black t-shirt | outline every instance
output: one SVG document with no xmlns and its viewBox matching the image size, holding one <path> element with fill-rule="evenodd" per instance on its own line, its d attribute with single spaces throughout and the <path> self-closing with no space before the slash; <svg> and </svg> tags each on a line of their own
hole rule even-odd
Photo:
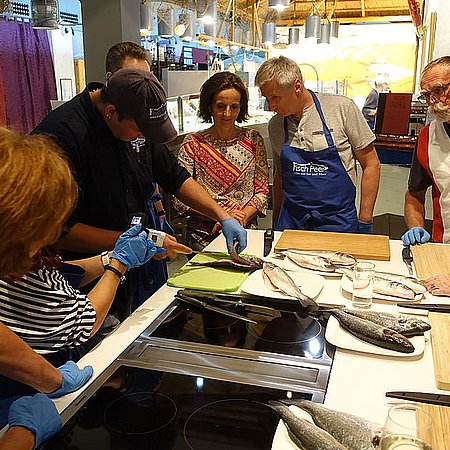
<svg viewBox="0 0 450 450">
<path fill-rule="evenodd" d="M 417 158 L 417 142 L 414 150 L 410 172 L 408 183 L 408 190 L 415 192 L 425 190 L 432 185 L 432 180 L 423 166 L 419 162 Z M 450 138 L 450 123 L 444 122 L 443 124 L 446 131 Z"/>
<path fill-rule="evenodd" d="M 163 145 L 149 143 L 140 149 L 139 156 L 129 144 L 114 137 L 91 101 L 89 91 L 100 89 L 103 85 L 99 83 L 90 83 L 84 91 L 52 112 L 35 128 L 34 132 L 47 134 L 55 138 L 68 157 L 79 188 L 79 199 L 78 204 L 70 219 L 70 224 L 81 223 L 110 230 L 125 231 L 132 213 L 147 211 L 147 202 L 153 192 L 152 182 L 156 182 L 169 194 L 174 194 L 190 176 L 188 172 L 178 164 L 176 157 Z M 65 254 L 66 257 L 84 257 L 90 255 L 77 253 Z"/>
</svg>

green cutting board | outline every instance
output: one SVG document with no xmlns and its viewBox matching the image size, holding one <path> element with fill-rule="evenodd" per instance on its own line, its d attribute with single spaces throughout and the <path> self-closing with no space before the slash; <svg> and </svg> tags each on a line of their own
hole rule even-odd
<svg viewBox="0 0 450 450">
<path fill-rule="evenodd" d="M 191 266 L 188 262 L 166 282 L 169 286 L 189 289 L 206 290 L 217 292 L 233 292 L 239 289 L 244 280 L 248 277 L 251 271 L 243 271 L 221 268 Z M 218 255 L 208 255 L 203 253 L 194 256 L 191 261 L 200 262 L 206 262 L 221 259 L 222 257 Z M 228 254 L 224 252 L 222 258 L 229 258 Z"/>
</svg>

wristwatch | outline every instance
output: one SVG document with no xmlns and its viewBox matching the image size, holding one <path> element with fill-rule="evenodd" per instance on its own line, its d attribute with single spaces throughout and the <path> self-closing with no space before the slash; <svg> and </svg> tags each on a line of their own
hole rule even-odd
<svg viewBox="0 0 450 450">
<path fill-rule="evenodd" d="M 104 269 L 106 270 L 106 268 L 109 264 L 110 263 L 109 252 L 107 251 L 105 251 L 100 254 L 100 258 Z"/>
</svg>

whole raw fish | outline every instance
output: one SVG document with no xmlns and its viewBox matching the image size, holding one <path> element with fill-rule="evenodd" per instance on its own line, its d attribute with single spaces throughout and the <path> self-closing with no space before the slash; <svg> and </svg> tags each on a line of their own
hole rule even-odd
<svg viewBox="0 0 450 450">
<path fill-rule="evenodd" d="M 412 289 L 406 285 L 400 282 L 382 277 L 377 274 L 375 274 L 373 278 L 373 291 L 378 294 L 413 300 L 416 298 L 416 292 Z M 353 270 L 346 268 L 340 268 L 338 271 L 343 273 L 351 280 L 353 280 Z"/>
<path fill-rule="evenodd" d="M 374 323 L 368 320 L 357 317 L 338 309 L 334 309 L 330 312 L 339 322 L 340 326 L 351 334 L 360 339 L 378 346 L 384 348 L 404 353 L 413 353 L 415 349 L 412 343 L 405 337 L 399 333 L 391 329 Z"/>
<path fill-rule="evenodd" d="M 335 268 L 327 259 L 321 256 L 312 254 L 299 252 L 290 250 L 280 252 L 287 257 L 291 261 L 303 268 L 319 271 L 326 272 L 334 272 Z"/>
<path fill-rule="evenodd" d="M 375 274 L 380 277 L 399 282 L 407 286 L 416 292 L 416 294 L 423 293 L 427 292 L 426 288 L 421 281 L 413 277 L 402 275 L 385 272 L 380 272 L 376 271 Z"/>
<path fill-rule="evenodd" d="M 270 289 L 280 291 L 287 295 L 298 299 L 302 306 L 309 311 L 315 311 L 319 308 L 316 302 L 304 294 L 285 270 L 275 264 L 268 262 L 263 262 L 263 276 L 266 283 Z"/>
<path fill-rule="evenodd" d="M 242 270 L 256 270 L 261 269 L 263 264 L 263 260 L 257 256 L 251 255 L 238 255 L 234 248 L 230 255 L 230 258 L 223 258 L 216 260 L 212 261 L 202 262 L 191 261 L 190 266 L 214 267 L 219 268 L 226 268 Z"/>
<path fill-rule="evenodd" d="M 290 400 L 282 400 L 283 404 L 294 405 L 309 413 L 316 425 L 326 431 L 331 435 L 346 448 L 350 450 L 372 450 L 376 448 L 382 428 L 381 425 L 368 421 L 360 417 L 346 413 L 335 411 L 324 406 L 307 400 L 292 399 Z"/>
<path fill-rule="evenodd" d="M 270 406 L 279 414 L 286 426 L 290 436 L 293 441 L 300 449 L 307 450 L 346 450 L 346 447 L 339 443 L 332 435 L 310 422 L 297 416 L 283 403 L 276 401 L 269 401 Z"/>
<path fill-rule="evenodd" d="M 404 336 L 409 337 L 419 335 L 423 335 L 424 332 L 431 329 L 431 325 L 424 321 L 411 316 L 401 315 L 378 311 L 367 311 L 344 308 L 343 311 L 355 316 L 372 322 L 391 329 L 398 332 Z"/>
</svg>

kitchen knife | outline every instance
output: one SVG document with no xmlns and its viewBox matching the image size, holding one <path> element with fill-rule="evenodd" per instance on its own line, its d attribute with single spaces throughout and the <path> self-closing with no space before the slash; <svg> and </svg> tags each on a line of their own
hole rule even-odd
<svg viewBox="0 0 450 450">
<path fill-rule="evenodd" d="M 269 228 L 265 231 L 264 236 L 264 243 L 263 256 L 267 256 L 271 251 L 274 238 L 274 232 L 272 228 Z"/>
<path fill-rule="evenodd" d="M 424 309 L 428 310 L 432 312 L 444 312 L 450 313 L 450 305 L 448 304 L 441 304 L 421 303 L 423 304 L 417 303 L 397 303 L 397 306 L 404 308 L 420 309 Z"/>
<path fill-rule="evenodd" d="M 408 269 L 409 275 L 413 275 L 412 263 L 413 259 L 411 253 L 410 248 L 411 247 L 407 246 L 403 248 L 402 253 L 402 258 L 404 262 Z"/>
<path fill-rule="evenodd" d="M 389 391 L 391 392 L 386 392 L 386 396 L 389 397 L 404 400 L 408 400 L 418 402 L 450 407 L 450 395 L 437 394 L 431 393 L 414 392 L 402 391 Z"/>
<path fill-rule="evenodd" d="M 175 298 L 183 302 L 199 308 L 205 309 L 240 320 L 250 323 L 256 324 L 257 322 L 246 317 L 228 310 L 211 305 L 206 302 L 196 299 L 198 298 L 191 297 L 181 294 L 176 294 Z"/>
</svg>

